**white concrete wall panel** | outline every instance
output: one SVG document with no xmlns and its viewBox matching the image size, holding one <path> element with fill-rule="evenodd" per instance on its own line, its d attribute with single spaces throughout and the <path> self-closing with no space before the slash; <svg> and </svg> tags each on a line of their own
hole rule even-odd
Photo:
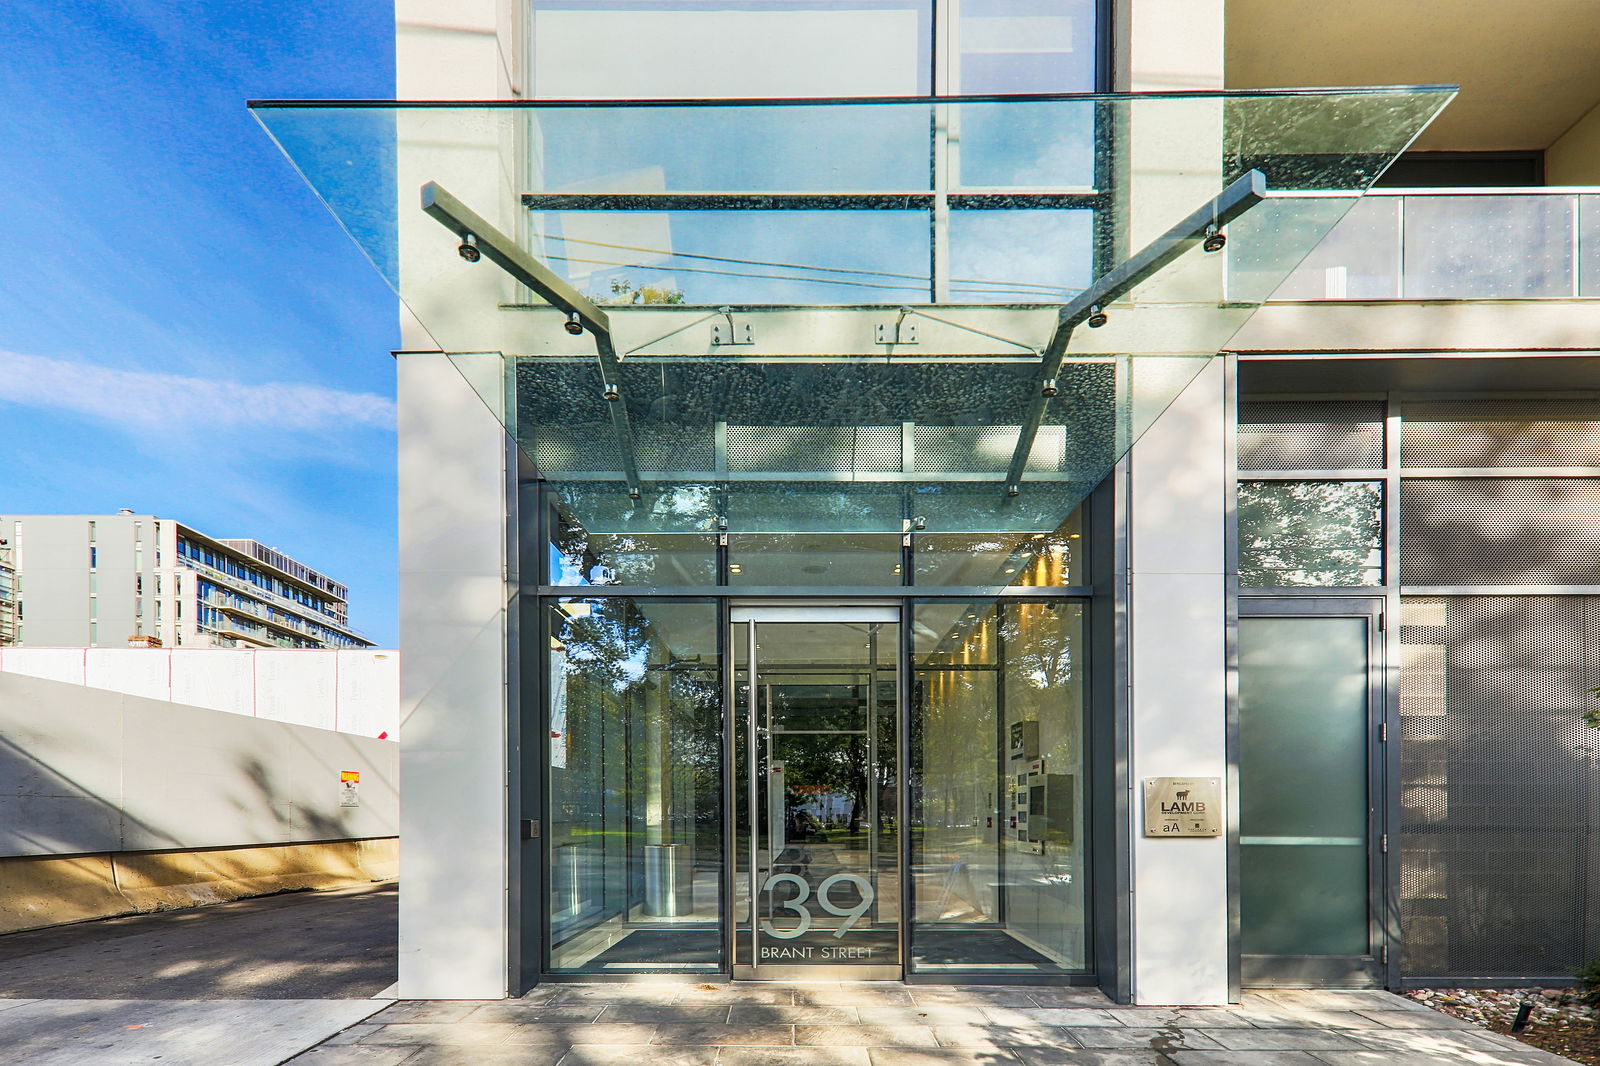
<svg viewBox="0 0 1600 1066">
<path fill-rule="evenodd" d="M 127 850 L 392 836 L 398 832 L 397 764 L 384 742 L 285 723 L 227 715 L 208 710 L 130 700 L 124 704 L 124 803 L 128 818 L 124 828 L 124 846 Z M 340 806 L 341 771 L 359 772 L 359 807 Z M 182 838 L 165 844 L 161 841 L 180 832 Z"/>
<path fill-rule="evenodd" d="M 399 700 L 399 653 L 392 649 L 304 650 L 0 648 L 0 671 L 44 678 L 221 711 L 350 732 L 371 738 L 387 732 L 389 740 L 398 740 Z"/>
<path fill-rule="evenodd" d="M 326 651 L 284 650 L 261 650 L 255 653 L 255 715 L 260 718 L 328 729 L 334 729 L 334 703 L 337 678 L 336 652 Z"/>
<path fill-rule="evenodd" d="M 402 809 L 401 851 L 406 887 L 400 913 L 400 994 L 407 998 L 498 998 L 508 987 L 508 819 L 506 727 L 506 517 L 508 441 L 503 428 L 453 365 L 443 355 L 412 353 L 399 356 L 400 580 L 402 671 L 401 702 L 402 769 L 408 798 Z"/>
<path fill-rule="evenodd" d="M 6 648 L 0 655 L 0 669 L 11 673 L 81 685 L 85 683 L 87 648 Z"/>
<path fill-rule="evenodd" d="M 179 703 L 233 713 L 253 716 L 255 712 L 255 652 L 247 650 L 207 649 L 182 650 L 176 649 L 169 652 L 171 686 L 167 698 Z M 148 654 L 136 649 L 133 654 Z"/>
<path fill-rule="evenodd" d="M 1141 1004 L 1218 1004 L 1227 1002 L 1228 944 L 1227 851 L 1224 839 L 1147 839 L 1143 837 L 1142 779 L 1158 776 L 1226 777 L 1226 614 L 1223 535 L 1226 499 L 1224 365 L 1216 359 L 1167 410 L 1132 450 L 1130 495 L 1131 571 L 1131 722 L 1133 785 L 1133 940 L 1134 1000 Z"/>
<path fill-rule="evenodd" d="M 92 692 L 80 686 L 16 674 L 0 674 L 0 856 L 68 854 L 117 850 L 121 837 L 121 745 L 120 696 Z"/>
<path fill-rule="evenodd" d="M 399 725 L 399 675 L 396 665 L 398 654 L 393 651 L 351 651 L 337 652 L 336 704 L 335 728 L 340 731 L 368 737 L 398 738 Z"/>
<path fill-rule="evenodd" d="M 218 847 L 393 836 L 398 830 L 397 747 L 386 742 L 7 673 L 0 675 L 0 855 L 59 855 L 111 851 Z M 359 806 L 341 806 L 340 772 L 359 772 Z"/>
<path fill-rule="evenodd" d="M 157 700 L 171 699 L 171 657 L 163 652 L 133 648 L 90 648 L 84 654 L 84 684 L 90 687 L 110 690 Z"/>
</svg>

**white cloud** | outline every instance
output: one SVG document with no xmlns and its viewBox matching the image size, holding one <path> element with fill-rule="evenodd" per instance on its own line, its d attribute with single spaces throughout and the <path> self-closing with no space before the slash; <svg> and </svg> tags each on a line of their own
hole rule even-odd
<svg viewBox="0 0 1600 1066">
<path fill-rule="evenodd" d="M 281 430 L 324 431 L 353 426 L 392 429 L 395 421 L 394 401 L 381 395 L 294 384 L 247 384 L 181 375 L 122 370 L 92 364 L 0 351 L 0 402 L 68 411 L 129 427 L 159 425 L 169 430 L 261 425 Z"/>
</svg>

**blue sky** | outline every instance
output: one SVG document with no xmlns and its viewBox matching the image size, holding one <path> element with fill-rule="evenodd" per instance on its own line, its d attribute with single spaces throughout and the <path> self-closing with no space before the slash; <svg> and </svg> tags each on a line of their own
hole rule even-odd
<svg viewBox="0 0 1600 1066">
<path fill-rule="evenodd" d="M 0 27 L 0 173 L 9 209 L 0 250 L 0 427 L 6 446 L 0 469 L 0 512 L 97 513 L 127 508 L 177 519 L 215 536 L 254 536 L 351 586 L 351 622 L 385 647 L 397 643 L 393 361 L 387 352 L 398 344 L 395 297 L 245 109 L 249 98 L 393 97 L 393 7 L 374 0 L 323 0 L 315 4 L 153 0 L 12 0 Z"/>
</svg>

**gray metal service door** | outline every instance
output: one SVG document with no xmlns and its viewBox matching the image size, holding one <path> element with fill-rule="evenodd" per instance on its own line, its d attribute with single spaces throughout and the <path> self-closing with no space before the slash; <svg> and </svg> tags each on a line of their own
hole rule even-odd
<svg viewBox="0 0 1600 1066">
<path fill-rule="evenodd" d="M 1247 985 L 1375 986 L 1382 985 L 1382 794 L 1383 764 L 1379 754 L 1384 705 L 1378 636 L 1379 602 L 1372 599 L 1289 598 L 1242 601 L 1239 635 L 1240 950 L 1242 982 Z"/>
</svg>

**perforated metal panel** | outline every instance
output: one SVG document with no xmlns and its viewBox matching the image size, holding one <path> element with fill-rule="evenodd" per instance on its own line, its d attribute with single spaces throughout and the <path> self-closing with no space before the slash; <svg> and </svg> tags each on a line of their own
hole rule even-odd
<svg viewBox="0 0 1600 1066">
<path fill-rule="evenodd" d="M 901 468 L 901 430 L 900 426 L 731 426 L 727 428 L 728 469 L 732 471 L 784 471 L 813 472 L 896 471 Z"/>
<path fill-rule="evenodd" d="M 1401 465 L 1416 467 L 1600 467 L 1600 403 L 1582 401 L 1522 400 L 1405 404 L 1401 434 Z"/>
<path fill-rule="evenodd" d="M 1489 478 L 1402 479 L 1400 496 L 1401 578 L 1403 585 L 1562 585 L 1600 584 L 1600 479 L 1576 478 L 1509 479 Z"/>
<path fill-rule="evenodd" d="M 1589 888 L 1600 854 L 1595 834 L 1600 791 L 1595 759 L 1600 733 L 1583 725 L 1580 717 L 1596 679 L 1594 656 L 1600 648 L 1600 597 L 1476 597 L 1407 598 L 1402 604 L 1400 689 L 1403 736 L 1401 755 L 1402 848 L 1400 885 L 1404 975 L 1431 978 L 1561 978 L 1596 953 L 1600 900 L 1589 902 Z"/>
<path fill-rule="evenodd" d="M 1016 426 L 936 426 L 918 425 L 914 429 L 917 468 L 926 471 L 973 472 L 996 472 L 1005 470 L 1015 449 L 1020 429 Z M 1042 426 L 1039 430 L 1026 467 L 1028 471 L 1058 471 L 1064 468 L 1064 447 L 1066 435 L 1061 426 Z"/>
<path fill-rule="evenodd" d="M 617 469 L 621 462 L 614 435 L 609 424 L 596 424 L 553 427 L 540 427 L 533 435 L 533 459 L 540 470 L 550 473 L 594 469 Z"/>
<path fill-rule="evenodd" d="M 1310 469 L 1374 469 L 1383 467 L 1385 404 L 1378 402 L 1350 401 L 1245 401 L 1239 405 L 1238 464 L 1240 470 L 1255 471 Z"/>
</svg>

